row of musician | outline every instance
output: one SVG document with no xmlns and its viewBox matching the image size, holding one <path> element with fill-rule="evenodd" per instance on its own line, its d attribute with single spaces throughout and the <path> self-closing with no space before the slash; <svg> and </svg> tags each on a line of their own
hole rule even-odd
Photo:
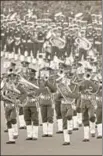
<svg viewBox="0 0 103 156">
<path fill-rule="evenodd" d="M 82 79 L 76 76 L 69 70 L 67 71 L 63 70 L 58 72 L 52 79 L 49 76 L 51 69 L 49 68 L 43 68 L 40 73 L 41 76 L 37 79 L 35 75 L 36 75 L 36 70 L 30 68 L 28 73 L 25 70 L 18 74 L 14 72 L 15 70 L 9 68 L 9 73 L 4 76 L 1 82 L 1 97 L 4 102 L 5 118 L 6 116 L 7 125 L 9 140 L 6 144 L 14 144 L 18 136 L 17 115 L 17 111 L 18 109 L 21 125 L 21 129 L 26 125 L 27 136 L 26 140 L 38 140 L 39 122 L 39 118 L 38 116 L 41 112 L 42 123 L 43 137 L 53 137 L 54 109 L 56 111 L 57 127 L 57 133 L 63 133 L 64 142 L 63 145 L 70 145 L 73 129 L 76 130 L 83 124 L 84 136 L 83 142 L 88 142 L 90 139 L 89 133 L 91 133 L 92 137 L 95 137 L 96 132 L 95 125 L 97 125 L 97 137 L 98 139 L 102 138 L 102 78 L 97 81 L 92 80 L 91 74 L 89 73 L 82 74 Z"/>
</svg>

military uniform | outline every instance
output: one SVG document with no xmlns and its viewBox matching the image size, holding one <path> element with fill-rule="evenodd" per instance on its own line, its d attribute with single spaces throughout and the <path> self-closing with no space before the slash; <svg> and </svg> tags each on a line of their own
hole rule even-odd
<svg viewBox="0 0 103 156">
<path fill-rule="evenodd" d="M 21 106 L 18 107 L 18 111 L 19 115 L 18 113 L 19 117 L 19 125 L 20 125 L 19 129 L 25 129 L 26 124 L 25 126 L 24 115 L 22 103 L 22 100 L 20 100 L 21 102 Z M 28 69 L 29 63 L 26 61 L 22 61 L 21 64 L 22 64 L 22 68 L 19 74 L 24 78 L 27 80 L 28 78 L 29 73 Z"/>
<path fill-rule="evenodd" d="M 26 95 L 27 97 L 25 102 L 24 111 L 24 118 L 26 123 L 27 131 L 27 136 L 26 140 L 37 140 L 38 138 L 38 128 L 39 124 L 38 115 L 38 105 L 37 96 L 36 96 L 37 94 L 37 90 L 35 88 L 29 89 L 28 90 L 29 86 L 26 91 L 27 92 Z M 29 77 L 28 81 L 37 86 L 37 79 L 35 79 L 35 72 L 37 72 L 33 69 L 29 69 L 33 71 L 30 73 L 30 77 Z"/>
<path fill-rule="evenodd" d="M 27 46 L 28 56 L 31 56 L 31 52 L 33 55 L 33 44 L 34 44 L 31 38 L 31 36 L 32 35 L 28 34 L 27 39 Z"/>
<path fill-rule="evenodd" d="M 20 31 L 15 31 L 14 36 L 14 48 L 15 56 L 15 60 L 17 60 L 19 55 L 20 55 L 21 51 L 21 41 L 20 36 L 21 38 Z"/>
<path fill-rule="evenodd" d="M 38 32 L 37 39 L 38 40 L 37 43 L 37 51 L 39 51 L 39 53 L 42 53 L 42 51 L 44 40 L 44 36 L 43 32 L 39 31 L 41 32 Z"/>
<path fill-rule="evenodd" d="M 73 47 L 75 39 L 74 39 L 72 35 L 67 35 L 66 40 L 66 49 L 68 58 L 70 55 L 71 57 L 72 50 L 73 52 Z"/>
<path fill-rule="evenodd" d="M 64 144 L 62 145 L 69 145 L 70 143 L 70 135 L 68 133 L 67 121 L 70 120 L 71 122 L 73 114 L 72 104 L 77 97 L 78 97 L 78 93 L 72 92 L 70 88 L 70 84 L 67 78 L 65 80 L 63 77 L 62 83 L 59 83 L 61 84 L 57 86 L 58 89 L 61 96 L 61 111 L 63 122 L 63 128 Z"/>
<path fill-rule="evenodd" d="M 11 74 L 7 77 L 9 78 L 4 87 L 2 93 L 3 100 L 5 101 L 5 114 L 7 122 L 8 133 L 9 137 L 9 142 L 6 143 L 9 144 L 14 144 L 15 142 L 15 140 L 18 136 L 18 132 L 17 121 L 16 116 L 17 118 L 15 103 L 16 105 L 15 100 L 16 102 L 16 96 L 14 90 L 12 89 L 12 85 L 11 81 L 14 81 L 11 79 L 13 75 L 13 78 L 15 78 L 15 75 Z"/>
<path fill-rule="evenodd" d="M 23 32 L 21 38 L 21 53 L 22 57 L 21 55 L 21 62 L 22 60 L 22 59 L 25 53 L 26 50 L 27 52 L 27 34 Z"/>
<path fill-rule="evenodd" d="M 57 124 L 57 133 L 62 133 L 63 131 L 63 124 L 61 110 L 61 97 L 59 92 L 58 91 L 57 89 L 54 97 L 55 107 L 56 114 Z M 56 83 L 58 83 L 57 81 Z"/>
<path fill-rule="evenodd" d="M 6 44 L 6 37 L 5 28 L 3 27 L 1 27 L 1 49 L 3 52 Z"/>
<path fill-rule="evenodd" d="M 100 34 L 96 34 L 94 40 L 94 45 L 97 51 L 98 53 L 99 51 L 99 55 L 102 55 L 102 35 Z"/>
<path fill-rule="evenodd" d="M 55 88 L 50 82 L 46 82 L 41 80 L 40 85 L 40 92 L 39 103 L 41 108 L 41 112 L 43 125 L 43 136 L 52 136 L 53 134 L 53 114 L 54 116 L 53 112 L 52 103 L 53 105 L 52 97 L 52 93 L 55 92 Z"/>
<path fill-rule="evenodd" d="M 85 80 L 82 81 L 79 86 L 81 87 L 79 88 L 81 93 L 81 102 L 82 114 L 84 129 L 84 140 L 83 140 L 84 142 L 89 141 L 89 124 L 90 126 L 90 131 L 93 136 L 95 135 L 95 117 L 94 112 L 95 112 L 93 103 L 92 102 L 92 96 L 88 90 L 91 89 L 92 89 L 93 92 L 96 92 L 97 87 L 98 86 L 94 84 L 90 79 L 90 73 L 87 73 Z M 90 120 L 90 124 L 89 122 Z"/>
<path fill-rule="evenodd" d="M 96 121 L 97 127 L 97 139 L 103 138 L 102 137 L 102 82 L 100 82 L 98 91 L 97 92 L 96 97 L 97 107 L 96 111 L 97 123 Z"/>
<path fill-rule="evenodd" d="M 39 102 L 41 110 L 41 113 L 43 125 L 43 137 L 50 136 L 54 135 L 53 134 L 53 117 L 54 113 L 52 105 L 53 105 L 53 102 L 52 93 L 54 93 L 56 89 L 55 88 L 53 84 L 48 80 L 49 75 L 48 75 L 50 71 L 48 68 L 42 68 L 40 71 L 40 76 L 41 78 L 39 82 L 40 87 L 39 92 L 40 96 L 39 97 Z"/>
</svg>

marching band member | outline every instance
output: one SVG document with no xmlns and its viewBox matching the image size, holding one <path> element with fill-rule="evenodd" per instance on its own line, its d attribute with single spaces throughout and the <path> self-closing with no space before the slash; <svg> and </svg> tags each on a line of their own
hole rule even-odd
<svg viewBox="0 0 103 156">
<path fill-rule="evenodd" d="M 96 28 L 96 33 L 94 41 L 94 45 L 97 51 L 97 53 L 98 51 L 100 56 L 102 53 L 102 35 L 101 31 L 102 33 L 101 29 L 102 31 L 101 26 L 98 26 L 98 28 Z"/>
<path fill-rule="evenodd" d="M 34 88 L 27 86 L 26 88 L 24 87 L 26 90 L 26 101 L 22 103 L 24 103 L 23 111 L 24 109 L 23 113 L 24 111 L 24 119 L 26 124 L 27 132 L 27 136 L 26 140 L 37 140 L 38 138 L 38 127 L 39 123 L 38 118 L 37 103 L 36 96 L 36 92 L 35 88 Z M 35 78 L 35 74 L 36 70 L 32 68 L 34 67 L 30 66 L 29 69 L 29 73 L 28 77 L 29 75 L 28 81 L 33 84 L 36 84 L 37 86 L 37 79 Z"/>
<path fill-rule="evenodd" d="M 96 97 L 97 107 L 96 111 L 97 123 L 96 121 L 97 127 L 97 139 L 101 139 L 102 137 L 102 80 L 100 80 L 99 85 L 99 89 L 97 91 Z"/>
<path fill-rule="evenodd" d="M 20 106 L 19 104 L 18 111 L 19 115 L 18 113 L 19 117 L 18 115 L 19 119 L 19 127 L 20 125 L 19 129 L 25 129 L 25 124 L 26 126 L 24 118 L 24 114 L 22 105 Z M 29 70 L 28 72 L 29 63 L 27 61 L 23 61 L 21 62 L 22 66 L 22 69 L 20 69 L 19 73 L 22 77 L 27 79 L 28 78 L 28 74 Z"/>
<path fill-rule="evenodd" d="M 3 26 L 1 26 L 1 51 L 4 51 L 6 43 L 6 36 L 5 27 Z"/>
<path fill-rule="evenodd" d="M 3 73 L 1 76 L 1 89 L 0 87 L 2 93 L 2 90 L 6 81 L 6 75 L 7 77 L 6 73 Z M 5 103 L 2 99 L 1 97 L 1 101 L 3 102 L 4 108 L 5 110 Z M 5 121 L 6 127 L 7 127 L 7 123 L 6 116 L 5 117 Z M 5 133 L 8 132 L 8 129 L 6 128 L 4 131 Z"/>
<path fill-rule="evenodd" d="M 70 135 L 68 133 L 67 125 L 67 121 L 72 119 L 73 112 L 72 107 L 72 103 L 75 101 L 73 100 L 79 96 L 79 93 L 72 92 L 69 86 L 70 86 L 70 81 L 65 74 L 63 78 L 62 77 L 62 81 L 61 83 L 57 85 L 57 88 L 61 96 L 61 111 L 63 122 L 63 131 L 64 141 L 63 145 L 70 145 Z"/>
<path fill-rule="evenodd" d="M 72 106 L 73 112 L 73 118 L 72 116 L 73 124 L 73 129 L 74 131 L 78 130 L 78 126 L 79 126 L 78 122 L 77 109 L 78 102 L 80 102 L 80 96 L 76 99 L 75 100 L 73 107 Z M 70 84 L 72 85 L 69 86 L 72 92 L 79 92 L 79 88 L 77 84 L 75 84 L 74 79 L 75 81 L 75 76 L 73 72 L 71 72 L 71 75 L 69 74 L 70 79 L 69 77 L 70 81 Z M 79 121 L 80 123 L 80 120 Z"/>
<path fill-rule="evenodd" d="M 83 56 L 85 61 L 87 58 L 87 54 L 88 50 L 92 49 L 91 48 L 91 44 L 86 38 L 86 30 L 85 29 L 81 29 L 81 34 L 80 32 L 79 38 L 78 36 L 75 40 L 75 44 L 79 45 L 78 46 L 79 52 L 79 60 L 83 59 L 82 58 Z"/>
<path fill-rule="evenodd" d="M 2 98 L 5 102 L 5 114 L 7 122 L 7 126 L 8 130 L 9 141 L 5 143 L 10 144 L 15 144 L 15 139 L 17 139 L 18 135 L 18 130 L 17 121 L 16 116 L 17 118 L 16 111 L 16 106 L 15 108 L 16 101 L 16 97 L 20 94 L 19 90 L 17 90 L 15 89 L 15 85 L 14 85 L 16 81 L 16 75 L 13 73 L 12 73 L 7 76 L 7 80 L 3 88 L 2 93 Z M 15 94 L 16 92 L 17 96 Z"/>
<path fill-rule="evenodd" d="M 62 133 L 63 133 L 63 123 L 61 111 L 61 98 L 60 94 L 58 90 L 56 90 L 55 97 L 54 102 L 55 100 L 55 109 L 56 113 L 57 125 L 57 134 Z M 56 80 L 57 82 L 55 83 L 59 83 L 61 79 L 59 77 L 65 76 L 64 75 L 63 70 L 60 70 L 58 76 L 59 76 Z M 60 79 L 60 80 L 59 81 L 59 79 Z"/>
<path fill-rule="evenodd" d="M 80 83 L 79 87 L 81 94 L 81 105 L 83 118 L 84 132 L 84 137 L 83 141 L 85 142 L 89 141 L 89 133 L 90 128 L 91 128 L 92 129 L 91 133 L 94 138 L 95 132 L 95 118 L 94 111 L 94 107 L 92 103 L 92 96 L 90 92 L 96 92 L 97 87 L 98 86 L 94 84 L 92 80 L 91 82 L 91 75 L 88 71 L 85 75 L 84 73 L 84 80 Z M 89 122 L 90 120 L 90 127 L 89 129 Z"/>
<path fill-rule="evenodd" d="M 24 59 L 24 55 L 27 50 L 27 34 L 23 31 L 21 35 L 21 45 L 20 50 L 21 48 L 21 53 L 20 60 L 23 61 Z"/>
<path fill-rule="evenodd" d="M 43 133 L 42 137 L 52 137 L 53 135 L 53 108 L 52 106 L 53 102 L 52 97 L 52 93 L 55 92 L 55 88 L 53 84 L 50 84 L 52 83 L 48 80 L 49 72 L 50 69 L 46 68 L 42 68 L 40 71 L 40 76 L 41 78 L 39 83 L 40 87 L 39 92 L 40 96 L 39 97 L 39 103 L 41 108 L 41 112 L 43 125 Z"/>
<path fill-rule="evenodd" d="M 17 60 L 18 60 L 19 54 L 20 56 L 21 46 L 21 40 L 20 36 L 21 38 L 20 31 L 18 29 L 16 32 L 15 30 L 14 39 L 14 49 L 15 55 L 14 59 Z"/>
</svg>

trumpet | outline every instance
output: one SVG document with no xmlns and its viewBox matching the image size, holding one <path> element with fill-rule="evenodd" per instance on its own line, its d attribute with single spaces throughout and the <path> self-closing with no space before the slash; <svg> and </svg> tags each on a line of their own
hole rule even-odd
<svg viewBox="0 0 103 156">
<path fill-rule="evenodd" d="M 39 87 L 32 83 L 27 80 L 21 76 L 19 78 L 19 83 L 22 84 L 27 87 L 32 88 L 39 89 Z"/>
</svg>

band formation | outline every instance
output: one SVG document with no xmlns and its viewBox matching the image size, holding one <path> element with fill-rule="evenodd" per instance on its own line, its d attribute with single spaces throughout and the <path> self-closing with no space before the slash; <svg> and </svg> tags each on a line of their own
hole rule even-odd
<svg viewBox="0 0 103 156">
<path fill-rule="evenodd" d="M 88 6 L 85 14 L 79 13 L 75 15 L 71 15 L 68 19 L 61 13 L 56 14 L 53 21 L 50 19 L 39 19 L 30 12 L 22 19 L 15 14 L 12 16 L 1 16 L 1 58 L 4 62 L 3 67 L 5 70 L 1 77 L 1 100 L 3 101 L 7 128 L 4 132 L 8 132 L 9 141 L 5 142 L 8 144 L 15 144 L 17 138 L 19 139 L 18 129 L 22 130 L 23 128 L 27 132 L 27 136 L 25 136 L 26 141 L 31 140 L 38 140 L 38 133 L 41 125 L 42 127 L 42 137 L 53 137 L 54 132 L 53 128 L 56 123 L 57 136 L 58 135 L 63 132 L 63 145 L 70 145 L 72 142 L 72 135 L 82 126 L 84 131 L 83 142 L 89 142 L 91 137 L 95 137 L 98 139 L 102 139 L 102 20 L 102 14 L 89 14 L 90 7 Z M 56 112 L 56 120 L 54 115 Z"/>
</svg>

